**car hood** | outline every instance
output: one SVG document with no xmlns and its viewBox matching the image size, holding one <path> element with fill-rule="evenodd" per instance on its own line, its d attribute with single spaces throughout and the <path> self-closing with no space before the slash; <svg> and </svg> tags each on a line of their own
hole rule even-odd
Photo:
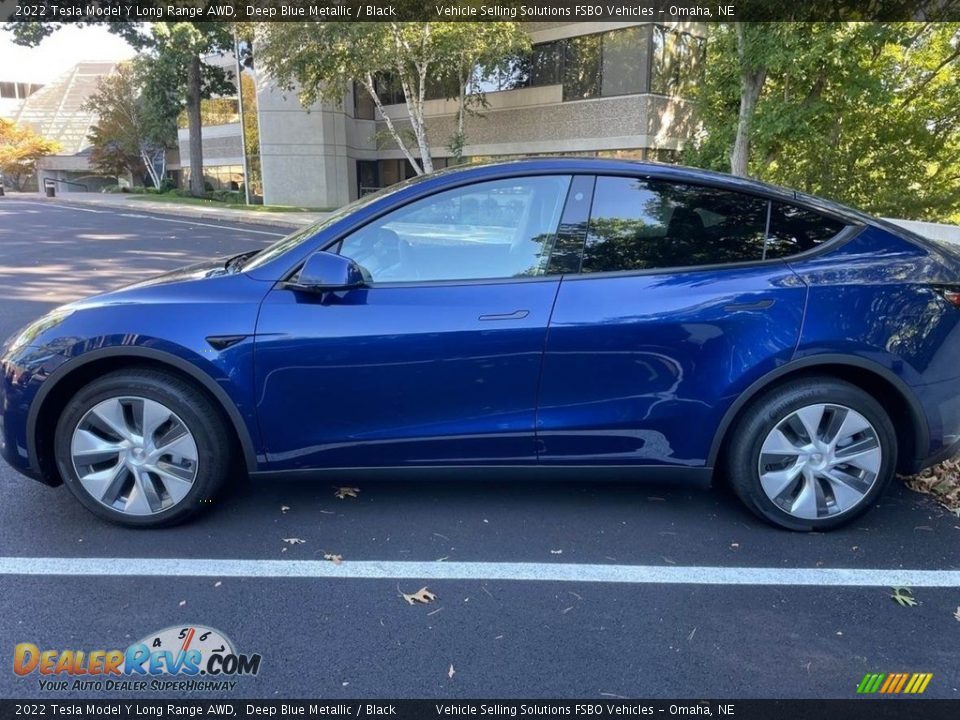
<svg viewBox="0 0 960 720">
<path fill-rule="evenodd" d="M 113 292 L 119 292 L 168 284 L 199 280 L 231 273 L 225 267 L 228 257 L 221 257 L 179 268 L 124 286 Z"/>
</svg>

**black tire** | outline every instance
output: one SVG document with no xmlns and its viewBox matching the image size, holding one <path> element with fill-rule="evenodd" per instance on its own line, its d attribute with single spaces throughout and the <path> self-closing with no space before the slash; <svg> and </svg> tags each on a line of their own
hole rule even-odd
<svg viewBox="0 0 960 720">
<path fill-rule="evenodd" d="M 871 508 L 894 476 L 897 462 L 896 432 L 886 410 L 870 395 L 853 384 L 827 377 L 810 377 L 788 382 L 765 393 L 749 404 L 731 429 L 726 460 L 727 477 L 733 490 L 751 511 L 775 525 L 787 529 L 804 532 L 830 529 L 846 524 Z M 835 515 L 815 519 L 799 518 L 783 509 L 769 498 L 761 485 L 759 464 L 761 447 L 770 432 L 792 413 L 807 406 L 821 403 L 842 405 L 859 413 L 874 427 L 882 454 L 879 470 L 872 485 L 859 502 L 848 509 Z"/>
<path fill-rule="evenodd" d="M 231 442 L 220 413 L 203 392 L 174 374 L 152 369 L 130 369 L 110 373 L 82 387 L 69 402 L 60 417 L 55 430 L 54 445 L 56 463 L 65 485 L 84 507 L 105 520 L 129 527 L 144 528 L 165 527 L 181 523 L 202 509 L 209 506 L 229 474 Z M 81 485 L 71 454 L 71 442 L 74 431 L 89 410 L 105 400 L 127 396 L 140 397 L 158 402 L 176 414 L 193 436 L 197 452 L 196 473 L 192 488 L 173 506 L 149 515 L 132 515 L 107 506 L 96 499 Z"/>
</svg>

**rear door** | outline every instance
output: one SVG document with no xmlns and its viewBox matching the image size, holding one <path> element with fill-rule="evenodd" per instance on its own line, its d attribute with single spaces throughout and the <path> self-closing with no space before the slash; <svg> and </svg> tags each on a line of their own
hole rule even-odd
<svg viewBox="0 0 960 720">
<path fill-rule="evenodd" d="M 603 176 L 596 178 L 588 223 L 568 227 L 582 231 L 581 238 L 566 236 L 566 250 L 558 259 L 565 267 L 548 334 L 537 414 L 539 459 L 542 464 L 560 463 L 694 467 L 706 464 L 715 431 L 729 405 L 751 382 L 792 357 L 800 331 L 807 288 L 781 259 L 764 260 L 769 200 L 719 189 L 644 178 Z"/>
</svg>

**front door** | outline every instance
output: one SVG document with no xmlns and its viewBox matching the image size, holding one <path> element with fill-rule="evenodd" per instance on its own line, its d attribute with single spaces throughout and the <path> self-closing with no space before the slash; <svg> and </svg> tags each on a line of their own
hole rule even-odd
<svg viewBox="0 0 960 720">
<path fill-rule="evenodd" d="M 492 181 L 445 191 L 390 212 L 341 240 L 338 252 L 357 261 L 372 278 L 362 289 L 318 295 L 277 286 L 264 300 L 258 323 L 255 360 L 259 418 L 270 470 L 436 465 L 519 465 L 536 463 L 534 426 L 537 388 L 547 327 L 560 280 L 546 275 L 547 259 L 571 178 L 554 175 Z"/>
</svg>

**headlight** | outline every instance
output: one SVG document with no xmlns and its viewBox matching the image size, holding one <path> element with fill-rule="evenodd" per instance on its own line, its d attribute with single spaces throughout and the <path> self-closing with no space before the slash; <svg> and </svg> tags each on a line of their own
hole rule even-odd
<svg viewBox="0 0 960 720">
<path fill-rule="evenodd" d="M 36 337 L 59 324 L 76 311 L 68 306 L 62 306 L 53 310 L 27 326 L 17 334 L 8 339 L 5 350 L 9 353 L 31 344 Z"/>
</svg>

